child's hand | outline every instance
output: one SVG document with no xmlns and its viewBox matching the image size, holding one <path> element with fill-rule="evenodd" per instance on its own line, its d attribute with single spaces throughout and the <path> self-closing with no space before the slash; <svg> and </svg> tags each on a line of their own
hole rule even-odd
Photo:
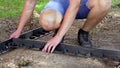
<svg viewBox="0 0 120 68">
<path fill-rule="evenodd" d="M 44 52 L 52 53 L 61 41 L 63 39 L 60 37 L 55 37 L 57 36 L 54 37 L 48 41 L 44 48 L 41 50 Z"/>
<path fill-rule="evenodd" d="M 21 32 L 16 30 L 15 32 L 10 35 L 10 39 L 13 38 L 18 38 L 20 36 Z"/>
</svg>

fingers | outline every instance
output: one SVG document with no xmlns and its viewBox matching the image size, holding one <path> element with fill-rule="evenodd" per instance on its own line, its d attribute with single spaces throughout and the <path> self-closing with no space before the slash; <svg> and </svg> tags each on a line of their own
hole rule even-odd
<svg viewBox="0 0 120 68">
<path fill-rule="evenodd" d="M 15 36 L 11 35 L 10 35 L 9 39 L 13 38 Z"/>
<path fill-rule="evenodd" d="M 11 39 L 13 37 L 11 36 L 8 38 Z"/>
<path fill-rule="evenodd" d="M 50 43 L 46 44 L 44 48 L 41 50 L 44 52 L 52 53 L 55 49 L 56 47 L 56 45 L 52 44 L 48 44 Z"/>
<path fill-rule="evenodd" d="M 43 52 L 47 52 L 48 49 L 50 45 L 50 43 L 47 43 L 43 49 L 42 50 Z"/>
<path fill-rule="evenodd" d="M 52 48 L 53 48 L 52 43 L 49 47 L 48 45 L 48 53 L 50 53 Z"/>
<path fill-rule="evenodd" d="M 9 39 L 13 38 L 17 38 L 19 37 L 15 35 L 11 35 Z"/>
<path fill-rule="evenodd" d="M 47 49 L 49 44 L 47 43 L 42 50 L 42 52 L 46 52 Z"/>
<path fill-rule="evenodd" d="M 57 37 L 53 37 L 55 38 L 50 39 L 47 43 L 42 50 L 44 52 L 52 53 L 55 49 L 58 44 L 60 43 L 61 39 L 62 38 Z"/>
<path fill-rule="evenodd" d="M 12 38 L 19 38 L 21 32 L 19 31 L 15 31 L 15 32 L 11 34 L 9 38 L 11 39 Z"/>
<path fill-rule="evenodd" d="M 55 51 L 56 46 L 52 47 L 50 54 L 51 53 L 53 53 L 54 49 Z"/>
</svg>

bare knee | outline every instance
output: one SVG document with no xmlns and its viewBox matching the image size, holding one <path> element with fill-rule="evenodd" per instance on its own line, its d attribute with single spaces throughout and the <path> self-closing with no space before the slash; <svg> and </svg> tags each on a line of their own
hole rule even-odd
<svg viewBox="0 0 120 68">
<path fill-rule="evenodd" d="M 100 11 L 103 12 L 108 12 L 111 6 L 111 0 L 90 0 L 89 4 L 91 8 L 95 8 Z"/>
<path fill-rule="evenodd" d="M 43 12 L 40 14 L 40 23 L 39 21 L 40 24 L 43 28 L 44 29 L 48 31 L 53 30 L 59 28 L 61 21 L 62 17 L 58 14 L 57 13 L 56 11 L 51 10 L 47 10 Z"/>
<path fill-rule="evenodd" d="M 105 12 L 109 10 L 111 6 L 111 0 L 98 0 L 100 1 L 99 6 L 101 11 Z"/>
</svg>

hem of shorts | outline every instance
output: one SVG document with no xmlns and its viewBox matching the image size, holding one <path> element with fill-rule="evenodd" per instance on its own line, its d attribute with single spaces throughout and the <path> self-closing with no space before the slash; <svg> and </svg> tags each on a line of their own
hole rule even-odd
<svg viewBox="0 0 120 68">
<path fill-rule="evenodd" d="M 58 12 L 61 16 L 63 18 L 64 17 L 62 13 L 60 11 L 50 8 L 46 8 L 48 9 L 43 9 L 40 13 L 40 14 L 47 10 L 54 10 Z"/>
<path fill-rule="evenodd" d="M 87 8 L 90 9 L 89 2 L 89 0 L 88 0 L 86 4 Z"/>
</svg>

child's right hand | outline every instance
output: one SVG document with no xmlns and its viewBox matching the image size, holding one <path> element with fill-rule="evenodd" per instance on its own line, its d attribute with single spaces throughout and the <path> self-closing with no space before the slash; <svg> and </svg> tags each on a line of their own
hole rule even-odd
<svg viewBox="0 0 120 68">
<path fill-rule="evenodd" d="M 10 35 L 10 39 L 13 38 L 18 38 L 20 36 L 21 32 L 16 30 L 15 32 Z"/>
</svg>

